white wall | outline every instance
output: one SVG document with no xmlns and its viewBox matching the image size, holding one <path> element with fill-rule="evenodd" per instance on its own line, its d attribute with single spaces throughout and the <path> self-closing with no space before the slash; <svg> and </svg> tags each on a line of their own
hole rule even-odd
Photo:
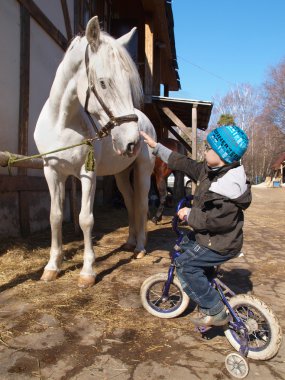
<svg viewBox="0 0 285 380">
<path fill-rule="evenodd" d="M 38 117 L 45 102 L 49 95 L 50 90 L 57 68 L 63 57 L 64 52 L 36 22 L 31 19 L 30 58 L 30 94 L 29 117 L 28 151 L 30 155 L 38 153 L 34 140 L 33 135 L 35 127 Z M 42 175 L 42 171 L 38 170 L 34 170 L 30 169 L 27 174 L 37 176 Z"/>
<path fill-rule="evenodd" d="M 60 0 L 34 0 L 34 2 L 49 19 L 62 34 L 67 38 L 62 8 Z M 73 0 L 68 0 L 67 2 L 71 23 L 72 31 L 73 29 L 73 20 L 74 14 L 73 10 L 74 8 L 73 4 Z"/>
<path fill-rule="evenodd" d="M 0 150 L 17 153 L 18 149 L 19 98 L 20 82 L 20 6 L 16 0 L 0 0 L 0 55 L 1 59 L 0 72 Z M 28 153 L 33 154 L 37 153 L 33 135 L 35 126 L 42 107 L 48 96 L 56 70 L 63 56 L 64 52 L 31 17 L 30 22 L 30 79 L 29 112 Z M 18 192 L 0 193 L 0 236 L 11 236 L 19 234 Z M 50 196 L 48 192 L 29 193 L 31 232 L 47 227 L 49 223 Z M 33 0 L 66 38 L 65 24 L 60 0 Z M 74 25 L 74 0 L 67 0 L 72 29 Z M 68 197 L 65 206 L 64 220 L 70 220 Z M 27 174 L 35 176 L 43 176 L 43 171 L 30 169 Z M 8 174 L 7 168 L 0 168 L 0 174 Z M 15 174 L 17 169 L 12 169 Z"/>
</svg>

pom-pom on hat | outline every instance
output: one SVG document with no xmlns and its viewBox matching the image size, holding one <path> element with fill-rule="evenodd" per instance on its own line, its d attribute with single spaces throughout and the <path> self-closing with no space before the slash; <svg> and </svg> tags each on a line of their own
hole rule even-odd
<svg viewBox="0 0 285 380">
<path fill-rule="evenodd" d="M 237 126 L 233 125 L 228 125 L 219 127 L 210 132 L 207 137 L 207 141 L 211 147 L 219 156 L 225 162 L 230 164 L 236 161 L 239 161 L 243 155 L 246 151 L 248 146 L 248 138 L 244 131 Z"/>
</svg>

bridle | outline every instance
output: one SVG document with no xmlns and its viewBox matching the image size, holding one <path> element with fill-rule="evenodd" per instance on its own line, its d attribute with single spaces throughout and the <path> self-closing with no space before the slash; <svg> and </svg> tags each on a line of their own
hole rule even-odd
<svg viewBox="0 0 285 380">
<path fill-rule="evenodd" d="M 89 44 L 87 44 L 85 52 L 85 62 L 87 79 L 88 83 L 88 87 L 86 93 L 84 109 L 95 131 L 100 138 L 108 135 L 111 129 L 126 122 L 130 122 L 132 121 L 137 122 L 139 117 L 135 114 L 131 114 L 123 116 L 115 117 L 112 112 L 107 106 L 99 95 L 97 90 L 95 84 L 90 81 L 89 76 L 89 57 L 88 50 Z M 109 118 L 108 123 L 99 130 L 98 129 L 91 115 L 88 110 L 88 107 L 91 91 Z"/>
</svg>

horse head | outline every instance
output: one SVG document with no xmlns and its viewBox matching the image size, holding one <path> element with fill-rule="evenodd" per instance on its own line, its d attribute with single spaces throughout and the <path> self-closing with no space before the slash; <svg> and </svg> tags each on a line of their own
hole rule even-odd
<svg viewBox="0 0 285 380">
<path fill-rule="evenodd" d="M 140 78 L 136 67 L 125 47 L 128 41 L 134 33 L 134 29 L 126 35 L 116 40 L 106 33 L 101 31 L 99 25 L 98 18 L 95 16 L 88 22 L 85 35 L 88 43 L 86 48 L 85 57 L 85 80 L 79 80 L 78 86 L 84 87 L 89 89 L 88 106 L 88 112 L 97 118 L 101 126 L 110 132 L 112 137 L 113 147 L 118 154 L 123 155 L 131 156 L 135 154 L 139 145 L 140 137 L 138 127 L 138 119 L 135 113 L 135 108 L 139 108 L 142 101 L 142 90 Z M 86 107 L 86 98 L 81 100 L 81 105 L 84 101 Z"/>
</svg>

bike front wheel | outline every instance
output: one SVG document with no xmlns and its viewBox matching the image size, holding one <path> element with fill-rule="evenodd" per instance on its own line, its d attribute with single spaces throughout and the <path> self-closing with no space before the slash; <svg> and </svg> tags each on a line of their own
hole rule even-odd
<svg viewBox="0 0 285 380">
<path fill-rule="evenodd" d="M 244 323 L 248 331 L 248 346 L 249 350 L 247 356 L 252 359 L 259 360 L 267 360 L 275 356 L 280 348 L 282 337 L 281 327 L 277 318 L 273 312 L 264 302 L 253 296 L 249 295 L 238 295 L 231 298 L 229 302 L 231 306 Z M 232 346 L 238 351 L 239 351 L 241 343 L 241 338 L 238 331 L 236 331 L 229 327 L 225 328 L 225 335 Z"/>
<path fill-rule="evenodd" d="M 140 294 L 143 307 L 151 314 L 157 317 L 166 319 L 176 317 L 182 314 L 186 309 L 188 305 L 190 300 L 186 293 L 184 292 L 178 279 L 174 277 L 169 289 L 168 296 L 163 298 L 163 292 L 165 284 L 167 280 L 167 274 L 155 274 L 145 280 L 141 287 Z"/>
</svg>

